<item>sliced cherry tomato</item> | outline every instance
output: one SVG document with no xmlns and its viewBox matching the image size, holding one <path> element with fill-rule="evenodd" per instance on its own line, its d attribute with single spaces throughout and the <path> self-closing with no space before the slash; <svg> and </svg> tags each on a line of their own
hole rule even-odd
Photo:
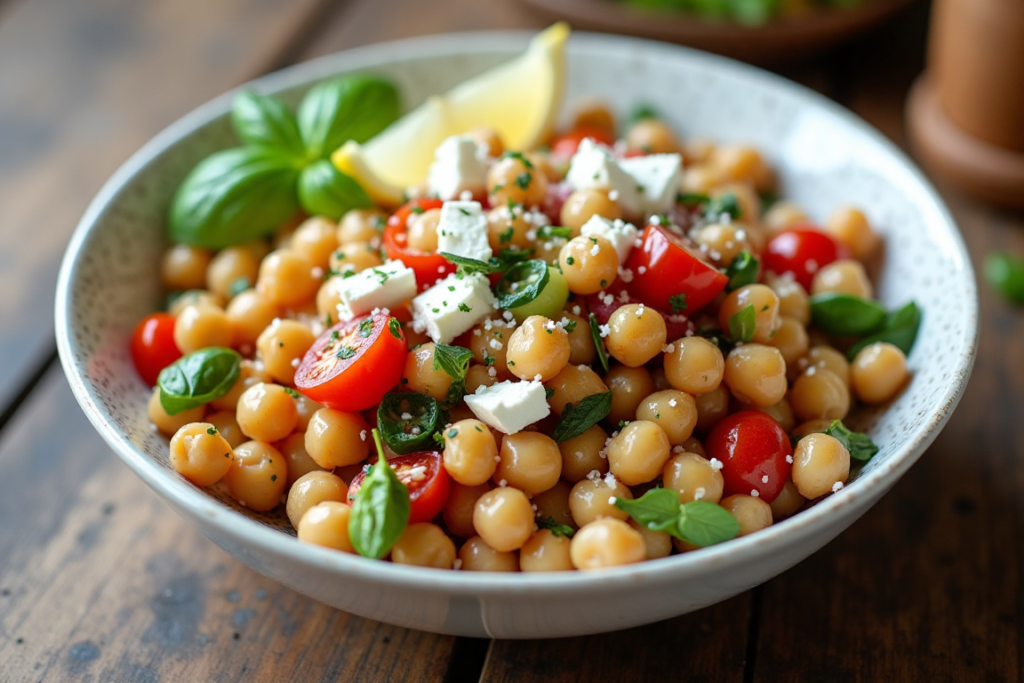
<svg viewBox="0 0 1024 683">
<path fill-rule="evenodd" d="M 792 273 L 797 281 L 809 292 L 815 273 L 821 268 L 837 260 L 849 258 L 849 252 L 847 248 L 819 229 L 811 225 L 803 225 L 782 231 L 771 239 L 766 246 L 762 259 L 762 265 L 765 271 L 771 271 L 777 274 Z"/>
<path fill-rule="evenodd" d="M 754 410 L 746 410 L 725 417 L 711 430 L 704 444 L 709 456 L 723 462 L 724 495 L 742 494 L 751 495 L 753 490 L 766 502 L 771 503 L 779 494 L 790 477 L 793 449 L 787 434 L 773 418 L 762 412 Z"/>
<path fill-rule="evenodd" d="M 450 476 L 442 465 L 442 454 L 437 451 L 426 451 L 399 456 L 388 460 L 397 477 L 409 490 L 411 509 L 408 524 L 428 522 L 436 517 L 441 511 L 448 499 L 451 485 Z M 365 468 L 353 478 L 348 489 L 348 501 L 352 503 L 366 476 Z M 370 460 L 371 465 L 377 461 L 375 457 Z"/>
<path fill-rule="evenodd" d="M 182 353 L 177 347 L 174 340 L 175 317 L 168 313 L 154 313 L 143 318 L 136 328 L 131 339 L 130 350 L 133 362 L 141 378 L 149 385 L 155 385 L 160 371 L 182 357 Z"/>
<path fill-rule="evenodd" d="M 613 145 L 615 141 L 613 133 L 602 128 L 594 127 L 578 127 L 554 139 L 551 144 L 551 155 L 566 159 L 571 158 L 576 152 L 583 139 L 591 138 L 598 142 L 609 146 Z"/>
<path fill-rule="evenodd" d="M 634 298 L 663 311 L 672 311 L 674 301 L 677 312 L 682 301 L 676 297 L 684 294 L 686 315 L 692 317 L 694 313 L 714 299 L 727 286 L 728 278 L 688 246 L 681 237 L 660 226 L 649 225 L 644 232 L 641 247 L 632 250 L 626 266 L 634 273 L 629 289 Z"/>
<path fill-rule="evenodd" d="M 456 270 L 456 266 L 439 254 L 419 251 L 408 247 L 406 233 L 408 221 L 412 214 L 443 207 L 443 201 L 436 199 L 422 198 L 409 201 L 401 207 L 389 218 L 383 234 L 383 246 L 389 258 L 393 260 L 400 260 L 414 272 L 420 292 L 430 287 L 439 279 L 443 278 Z"/>
<path fill-rule="evenodd" d="M 379 314 L 339 323 L 320 336 L 305 355 L 295 374 L 295 386 L 305 395 L 324 406 L 348 412 L 357 412 L 375 406 L 390 388 L 399 382 L 405 363 L 407 344 L 400 324 L 389 315 Z"/>
</svg>

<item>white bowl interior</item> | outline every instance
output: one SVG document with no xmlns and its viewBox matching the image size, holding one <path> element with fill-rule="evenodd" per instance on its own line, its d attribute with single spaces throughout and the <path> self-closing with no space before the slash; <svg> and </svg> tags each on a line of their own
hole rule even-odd
<svg viewBox="0 0 1024 683">
<path fill-rule="evenodd" d="M 372 617 L 430 630 L 523 637 L 607 630 L 683 613 L 760 583 L 808 555 L 848 526 L 890 487 L 932 441 L 960 397 L 973 361 L 977 311 L 974 277 L 957 229 L 932 187 L 891 143 L 858 119 L 814 93 L 757 70 L 683 48 L 626 38 L 579 34 L 570 43 L 567 102 L 598 96 L 623 115 L 641 103 L 652 105 L 684 135 L 750 143 L 762 149 L 779 171 L 783 194 L 799 202 L 820 219 L 842 202 L 861 206 L 886 239 L 886 259 L 878 286 L 879 299 L 893 307 L 914 299 L 925 313 L 921 332 L 910 359 L 912 385 L 887 409 L 859 412 L 853 420 L 881 445 L 881 452 L 836 496 L 762 533 L 710 549 L 595 575 L 551 576 L 454 574 L 379 564 L 298 544 L 283 514 L 258 515 L 183 481 L 167 464 L 167 440 L 154 432 L 145 414 L 148 391 L 136 375 L 127 352 L 129 334 L 139 319 L 162 302 L 155 269 L 165 244 L 165 216 L 172 192 L 190 168 L 210 151 L 235 144 L 226 117 L 231 94 L 210 102 L 157 137 L 122 168 L 92 204 L 71 242 L 58 289 L 57 328 L 62 361 L 78 399 L 94 424 L 124 460 L 206 534 L 256 569 L 334 605 Z M 328 75 L 365 70 L 395 79 L 408 107 L 520 52 L 529 37 L 517 32 L 434 37 L 371 47 L 327 57 L 256 81 L 257 90 L 279 93 L 294 103 L 311 84 Z M 671 597 L 643 612 L 624 601 L 613 623 L 580 623 L 582 597 L 646 584 L 650 604 L 659 596 L 649 589 L 663 584 Z M 364 594 L 388 587 L 405 589 L 419 601 Z M 555 594 L 564 598 L 572 619 L 554 614 Z M 335 578 L 359 577 L 346 591 Z M 364 596 L 353 595 L 362 581 Z"/>
</svg>

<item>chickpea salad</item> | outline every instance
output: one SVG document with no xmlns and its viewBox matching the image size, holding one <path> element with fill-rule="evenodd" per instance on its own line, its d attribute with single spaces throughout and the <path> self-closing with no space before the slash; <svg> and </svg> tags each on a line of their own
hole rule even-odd
<svg viewBox="0 0 1024 683">
<path fill-rule="evenodd" d="M 337 168 L 329 155 L 344 144 L 372 140 L 399 119 L 399 92 L 385 79 L 355 75 L 326 82 L 308 92 L 295 113 L 277 98 L 243 92 L 234 102 L 233 123 L 242 146 L 210 155 L 184 180 L 172 203 L 160 276 L 169 295 L 166 310 L 143 318 L 131 339 L 131 356 L 142 380 L 153 386 L 147 412 L 155 428 L 170 438 L 170 464 L 195 486 L 215 488 L 256 513 L 283 508 L 300 541 L 390 562 L 451 570 L 518 571 L 592 570 L 666 557 L 757 532 L 842 489 L 853 469 L 877 454 L 878 445 L 842 423 L 856 406 L 886 404 L 910 381 L 907 362 L 922 316 L 913 301 L 891 311 L 875 300 L 870 276 L 882 241 L 862 211 L 843 205 L 818 224 L 793 202 L 775 200 L 776 177 L 767 159 L 750 146 L 681 137 L 648 106 L 620 122 L 604 103 L 580 103 L 569 127 L 518 150 L 495 128 L 458 130 L 434 148 L 428 173 L 397 202 L 379 201 L 361 181 Z"/>
</svg>

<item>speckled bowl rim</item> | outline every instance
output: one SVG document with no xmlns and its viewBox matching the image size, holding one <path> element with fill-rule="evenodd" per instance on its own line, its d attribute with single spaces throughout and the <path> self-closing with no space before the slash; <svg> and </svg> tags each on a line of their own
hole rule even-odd
<svg viewBox="0 0 1024 683">
<path fill-rule="evenodd" d="M 97 431 L 133 471 L 160 494 L 217 527 L 220 533 L 241 543 L 319 569 L 391 586 L 438 591 L 451 596 L 493 596 L 594 593 L 640 585 L 659 585 L 705 577 L 728 565 L 752 562 L 773 551 L 813 541 L 816 534 L 846 515 L 851 523 L 868 509 L 869 499 L 881 496 L 910 468 L 936 438 L 963 395 L 975 359 L 978 329 L 978 302 L 972 266 L 954 219 L 926 177 L 895 144 L 854 114 L 813 91 L 760 69 L 696 50 L 634 38 L 574 32 L 572 42 L 592 45 L 615 43 L 625 48 L 657 46 L 710 70 L 759 78 L 775 89 L 830 114 L 864 134 L 893 156 L 918 183 L 942 220 L 941 228 L 961 263 L 964 282 L 959 282 L 968 298 L 966 336 L 960 342 L 951 381 L 941 399 L 941 408 L 918 427 L 912 438 L 881 465 L 863 474 L 836 495 L 830 496 L 809 509 L 753 535 L 702 550 L 638 564 L 587 573 L 515 574 L 456 572 L 410 567 L 371 560 L 310 545 L 239 514 L 154 462 L 130 442 L 95 402 L 75 358 L 68 290 L 75 277 L 83 244 L 130 178 L 153 163 L 180 138 L 228 111 L 234 90 L 207 102 L 161 132 L 131 157 L 104 186 L 88 208 L 70 240 L 58 279 L 55 316 L 58 351 L 73 393 Z M 502 31 L 446 34 L 382 43 L 330 55 L 273 73 L 246 85 L 259 90 L 281 90 L 368 60 L 423 58 L 474 49 L 522 48 L 533 34 L 529 32 Z"/>
</svg>

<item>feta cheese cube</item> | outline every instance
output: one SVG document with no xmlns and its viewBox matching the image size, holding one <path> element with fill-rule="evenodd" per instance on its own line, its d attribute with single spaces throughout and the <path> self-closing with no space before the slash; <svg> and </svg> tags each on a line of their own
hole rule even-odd
<svg viewBox="0 0 1024 683">
<path fill-rule="evenodd" d="M 576 153 L 572 159 L 566 179 L 573 190 L 594 189 L 606 190 L 615 197 L 624 214 L 631 217 L 640 215 L 643 209 L 641 194 L 636 180 L 622 169 L 609 150 L 586 137 L 580 144 Z"/>
<path fill-rule="evenodd" d="M 618 219 L 612 221 L 594 214 L 581 228 L 581 235 L 586 236 L 602 237 L 610 242 L 615 248 L 621 265 L 625 264 L 639 234 L 639 230 L 633 225 Z"/>
<path fill-rule="evenodd" d="M 468 191 L 477 196 L 481 196 L 486 193 L 486 178 L 488 167 L 488 147 L 469 136 L 451 136 L 443 141 L 435 151 L 435 159 L 428 172 L 428 189 L 442 200 L 456 199 L 464 192 Z"/>
<path fill-rule="evenodd" d="M 550 409 L 543 384 L 538 381 L 504 381 L 488 387 L 480 387 L 476 393 L 465 395 L 465 402 L 475 416 L 488 425 L 506 434 L 514 434 L 549 415 Z"/>
<path fill-rule="evenodd" d="M 447 344 L 495 311 L 497 302 L 490 288 L 488 279 L 481 273 L 460 276 L 452 274 L 412 299 L 412 310 L 415 329 L 423 329 L 434 342 Z"/>
<path fill-rule="evenodd" d="M 385 263 L 379 267 L 371 268 L 341 280 L 337 283 L 336 288 L 340 302 L 338 306 L 339 319 L 344 320 L 369 312 L 376 308 L 391 308 L 399 306 L 416 295 L 417 289 L 414 271 L 399 260 Z"/>
<path fill-rule="evenodd" d="M 654 154 L 622 160 L 620 164 L 621 169 L 632 177 L 641 190 L 641 206 L 645 215 L 650 215 L 666 213 L 674 205 L 679 184 L 682 168 L 682 160 L 679 154 Z"/>
<path fill-rule="evenodd" d="M 493 254 L 489 241 L 487 216 L 483 212 L 480 202 L 448 201 L 443 204 L 437 229 L 438 241 L 438 252 L 445 252 L 486 262 Z"/>
</svg>

